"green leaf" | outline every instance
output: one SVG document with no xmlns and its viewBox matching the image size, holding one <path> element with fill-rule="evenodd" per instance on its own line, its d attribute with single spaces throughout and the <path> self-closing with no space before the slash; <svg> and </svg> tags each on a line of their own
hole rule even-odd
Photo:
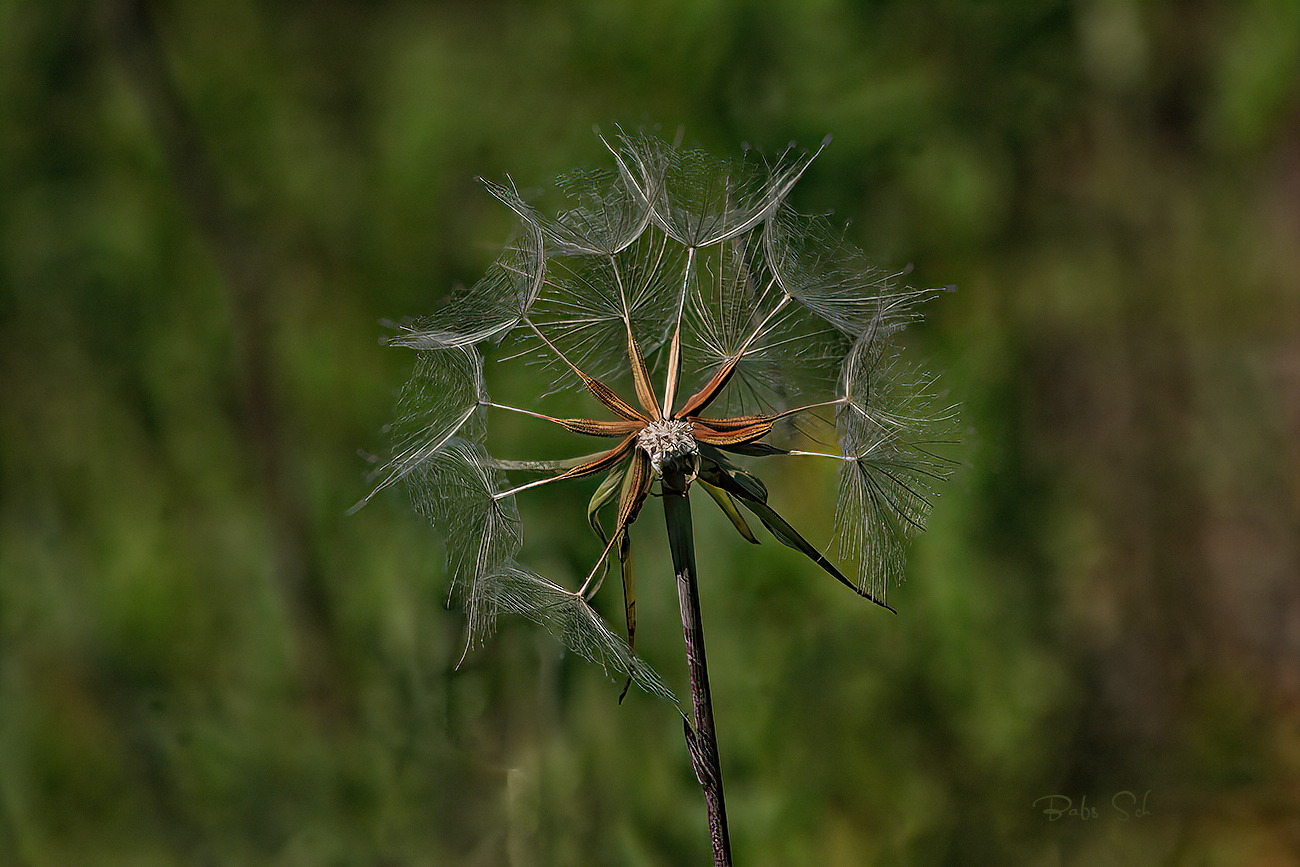
<svg viewBox="0 0 1300 867">
<path fill-rule="evenodd" d="M 625 600 L 626 621 L 629 649 L 633 649 L 636 633 L 636 601 L 634 564 L 631 556 L 630 545 L 630 535 L 624 529 L 620 545 L 618 555 L 620 562 Z"/>
<path fill-rule="evenodd" d="M 625 602 L 625 608 L 628 644 L 629 651 L 633 651 L 636 631 L 636 600 L 634 562 L 631 556 L 630 545 L 630 535 L 625 528 L 620 541 L 618 555 L 620 563 Z M 621 704 L 631 684 L 632 679 L 630 674 L 617 701 Z"/>
<path fill-rule="evenodd" d="M 588 522 L 603 544 L 608 539 L 599 523 L 598 511 L 613 501 L 623 483 L 626 470 L 621 467 L 615 467 L 607 475 L 594 492 L 588 506 Z"/>
<path fill-rule="evenodd" d="M 619 489 L 624 471 L 623 467 L 615 466 L 596 489 L 588 505 L 588 522 L 603 545 L 609 541 L 599 521 L 599 510 L 610 503 Z M 593 595 L 599 590 L 608 574 L 609 566 L 606 551 L 598 565 L 600 571 L 589 591 L 589 595 Z"/>
<path fill-rule="evenodd" d="M 737 509 L 730 495 L 724 490 L 700 479 L 700 483 L 731 521 L 741 535 L 751 543 L 758 544 L 759 542 Z"/>
<path fill-rule="evenodd" d="M 745 500 L 765 503 L 767 499 L 767 489 L 760 479 L 735 467 L 719 455 L 702 461 L 698 478 L 706 482 Z"/>
<path fill-rule="evenodd" d="M 858 586 L 845 576 L 812 545 L 805 540 L 801 535 L 772 508 L 765 503 L 741 497 L 741 502 L 745 507 L 755 514 L 776 539 L 788 547 L 801 552 L 824 570 L 856 593 L 877 605 L 895 613 L 895 609 Z"/>
<path fill-rule="evenodd" d="M 807 541 L 766 502 L 768 492 L 760 479 L 734 467 L 721 455 L 708 453 L 703 449 L 704 458 L 698 478 L 707 485 L 713 485 L 734 496 L 750 511 L 755 514 L 774 537 L 783 544 L 802 553 L 829 574 L 859 595 L 894 613 L 894 609 L 851 581 L 817 549 Z"/>
<path fill-rule="evenodd" d="M 763 457 L 788 454 L 788 450 L 779 448 L 760 441 L 719 446 L 723 450 L 737 454 L 756 457 Z"/>
</svg>

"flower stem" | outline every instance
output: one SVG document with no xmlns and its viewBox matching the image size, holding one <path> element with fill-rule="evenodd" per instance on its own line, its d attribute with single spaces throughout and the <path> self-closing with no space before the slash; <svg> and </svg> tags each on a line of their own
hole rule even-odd
<svg viewBox="0 0 1300 867">
<path fill-rule="evenodd" d="M 714 867 L 728 867 L 732 864 L 719 759 L 709 684 L 695 562 L 691 516 L 685 472 L 665 468 L 663 479 L 663 499 L 671 553 L 675 569 L 692 695 L 693 722 L 684 719 L 684 731 L 693 767 L 704 792 L 712 842 Z"/>
</svg>

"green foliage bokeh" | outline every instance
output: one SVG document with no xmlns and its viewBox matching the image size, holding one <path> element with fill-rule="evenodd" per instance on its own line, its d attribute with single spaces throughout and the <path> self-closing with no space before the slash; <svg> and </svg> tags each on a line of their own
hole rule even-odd
<svg viewBox="0 0 1300 867">
<path fill-rule="evenodd" d="M 620 688 L 530 624 L 508 622 L 456 671 L 463 626 L 444 605 L 439 542 L 395 492 L 346 517 L 366 489 L 364 451 L 377 451 L 410 357 L 378 343 L 382 321 L 429 313 L 455 284 L 475 281 L 513 230 L 510 214 L 482 190 L 477 175 L 539 188 L 565 169 L 609 162 L 591 127 L 657 125 L 719 155 L 834 139 L 793 192 L 797 207 L 849 221 L 851 239 L 914 286 L 952 285 L 907 339 L 963 407 L 963 468 L 946 490 L 886 616 L 772 541 L 753 548 L 700 508 L 699 559 L 720 743 L 737 864 L 1293 864 L 1300 847 L 1300 78 L 1300 3 L 1259 2 L 665 2 L 325 3 L 0 0 L 0 867 L 76 864 L 667 865 L 708 862 L 705 815 L 672 707 Z M 652 502 L 635 529 L 641 591 L 638 648 L 685 693 L 681 637 L 662 528 Z M 584 523 L 588 486 L 521 500 L 530 566 L 567 578 L 586 570 L 599 547 Z M 769 481 L 781 511 L 823 543 L 833 516 L 833 474 L 794 465 Z M 522 421 L 506 418 L 492 436 L 563 455 Z M 1096 820 L 1048 819 L 1050 794 L 1097 808 Z M 1113 796 L 1148 793 L 1149 816 L 1122 818 Z M 495 394 L 531 388 L 488 378 Z"/>
</svg>

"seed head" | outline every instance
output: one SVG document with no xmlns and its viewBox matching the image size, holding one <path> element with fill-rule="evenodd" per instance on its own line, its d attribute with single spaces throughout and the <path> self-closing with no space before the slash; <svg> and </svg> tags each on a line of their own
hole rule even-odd
<svg viewBox="0 0 1300 867">
<path fill-rule="evenodd" d="M 682 459 L 693 462 L 698 460 L 699 449 L 692 434 L 692 426 L 690 422 L 668 418 L 653 421 L 646 425 L 637 436 L 637 446 L 647 453 L 656 474 L 662 475 L 665 464 Z"/>
<path fill-rule="evenodd" d="M 403 393 L 391 459 L 380 469 L 376 491 L 399 480 L 411 486 L 418 507 L 446 537 L 450 595 L 468 614 L 467 647 L 488 636 L 499 614 L 520 614 L 545 624 L 572 649 L 656 694 L 671 695 L 659 676 L 633 653 L 635 602 L 631 568 L 631 526 L 656 486 L 678 494 L 698 482 L 748 541 L 759 541 L 746 520 L 757 519 L 777 541 L 804 554 L 825 572 L 882 607 L 886 587 L 902 577 L 906 541 L 920 532 L 950 463 L 936 447 L 949 441 L 955 412 L 938 402 L 931 375 L 900 363 L 895 336 L 919 317 L 919 304 L 939 291 L 902 288 L 822 217 L 800 216 L 786 198 L 817 154 L 790 150 L 773 158 L 719 159 L 641 134 L 620 134 L 607 143 L 613 165 L 569 174 L 557 181 L 567 203 L 557 214 L 542 213 L 511 182 L 487 187 L 522 220 L 522 232 L 478 283 L 457 292 L 440 311 L 406 327 L 389 342 L 418 352 L 416 371 Z M 527 569 L 516 496 L 548 484 L 598 478 L 586 517 L 605 548 L 576 591 Z M 777 512 L 762 481 L 736 461 L 775 456 L 834 460 L 841 470 L 833 533 L 851 578 Z M 485 386 L 485 363 L 537 363 L 552 379 L 552 390 L 586 391 L 596 411 L 581 418 L 560 418 L 492 401 Z M 595 454 L 589 443 L 564 459 L 502 458 L 488 452 L 486 434 L 492 415 L 510 411 L 607 444 Z M 615 560 L 624 574 L 627 639 L 615 634 L 591 603 Z M 793 436 L 835 431 L 820 445 Z"/>
</svg>

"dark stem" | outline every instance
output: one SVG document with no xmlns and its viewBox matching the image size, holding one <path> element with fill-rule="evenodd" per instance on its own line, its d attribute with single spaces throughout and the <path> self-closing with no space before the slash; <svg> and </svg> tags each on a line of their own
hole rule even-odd
<svg viewBox="0 0 1300 867">
<path fill-rule="evenodd" d="M 709 684 L 695 562 L 691 516 L 685 475 L 665 468 L 663 479 L 663 498 L 670 546 L 676 577 L 692 694 L 693 722 L 684 719 L 685 736 L 693 767 L 703 789 L 707 807 L 715 867 L 728 867 L 732 864 L 719 759 Z"/>
</svg>

